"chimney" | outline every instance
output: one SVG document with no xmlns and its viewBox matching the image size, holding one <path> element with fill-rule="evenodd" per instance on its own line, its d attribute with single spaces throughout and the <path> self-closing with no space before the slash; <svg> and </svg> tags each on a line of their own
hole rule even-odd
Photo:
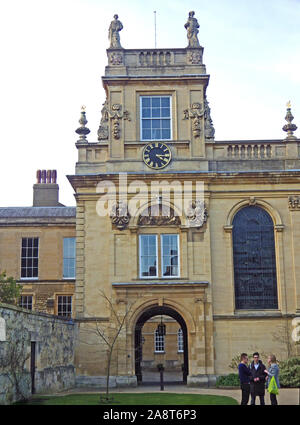
<svg viewBox="0 0 300 425">
<path fill-rule="evenodd" d="M 36 184 L 33 185 L 33 207 L 58 206 L 65 206 L 58 202 L 59 196 L 59 187 L 56 182 L 57 178 L 57 170 L 37 170 L 36 176 L 37 180 Z"/>
</svg>

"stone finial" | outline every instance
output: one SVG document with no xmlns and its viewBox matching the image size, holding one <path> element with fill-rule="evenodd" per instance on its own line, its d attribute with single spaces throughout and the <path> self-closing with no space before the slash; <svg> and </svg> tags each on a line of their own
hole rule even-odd
<svg viewBox="0 0 300 425">
<path fill-rule="evenodd" d="M 86 126 L 87 122 L 88 122 L 86 118 L 85 106 L 82 106 L 81 111 L 79 122 L 82 125 L 74 131 L 80 136 L 78 142 L 83 143 L 87 142 L 87 137 L 86 137 L 90 132 L 90 131 Z"/>
<path fill-rule="evenodd" d="M 198 34 L 199 30 L 198 29 L 200 26 L 196 18 L 194 18 L 195 12 L 192 10 L 189 14 L 188 20 L 184 26 L 187 30 L 188 45 L 187 48 L 199 48 L 200 46 L 198 38 Z"/>
<path fill-rule="evenodd" d="M 293 132 L 297 130 L 297 126 L 294 124 L 292 122 L 294 118 L 294 117 L 291 112 L 291 103 L 292 102 L 288 101 L 286 107 L 287 105 L 287 112 L 285 118 L 288 124 L 286 124 L 282 127 L 283 131 L 287 132 L 287 136 L 286 139 L 296 139 L 296 138 L 293 134 Z"/>
<path fill-rule="evenodd" d="M 118 15 L 116 14 L 114 15 L 114 19 L 111 23 L 109 27 L 109 35 L 108 37 L 110 41 L 110 47 L 108 48 L 122 49 L 122 47 L 120 43 L 120 37 L 119 32 L 123 29 L 123 25 L 122 24 L 118 19 Z"/>
</svg>

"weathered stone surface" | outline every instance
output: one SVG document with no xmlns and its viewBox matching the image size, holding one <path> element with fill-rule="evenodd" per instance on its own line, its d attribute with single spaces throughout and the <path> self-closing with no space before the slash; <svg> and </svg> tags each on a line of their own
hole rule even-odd
<svg viewBox="0 0 300 425">
<path fill-rule="evenodd" d="M 74 387 L 75 383 L 74 351 L 76 331 L 76 326 L 73 322 L 54 316 L 46 314 L 33 312 L 13 306 L 5 304 L 0 304 L 0 316 L 6 321 L 6 342 L 0 342 L 0 356 L 4 360 L 10 351 L 11 347 L 15 347 L 22 351 L 23 358 L 27 358 L 24 369 L 20 378 L 19 383 L 22 393 L 25 398 L 30 397 L 31 393 L 30 357 L 31 349 L 31 342 L 36 342 L 36 352 L 35 357 L 36 365 L 34 385 L 37 393 L 50 392 Z M 0 370 L 0 404 L 8 404 L 20 398 L 16 394 L 15 382 L 10 374 L 9 367 L 2 367 Z"/>
</svg>

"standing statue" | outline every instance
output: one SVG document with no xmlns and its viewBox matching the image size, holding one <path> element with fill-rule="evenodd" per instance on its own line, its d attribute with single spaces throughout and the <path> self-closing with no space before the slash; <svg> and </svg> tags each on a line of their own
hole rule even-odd
<svg viewBox="0 0 300 425">
<path fill-rule="evenodd" d="M 120 43 L 120 37 L 119 32 L 123 29 L 123 25 L 122 24 L 118 19 L 118 14 L 114 15 L 114 19 L 111 23 L 109 29 L 109 33 L 110 47 L 108 48 L 122 48 L 121 44 Z"/>
<path fill-rule="evenodd" d="M 184 25 L 187 30 L 187 35 L 188 41 L 189 43 L 187 47 L 190 48 L 196 48 L 200 47 L 199 41 L 197 35 L 199 31 L 198 29 L 200 26 L 196 18 L 194 18 L 195 13 L 196 12 L 193 11 L 189 12 L 189 17 L 187 23 Z"/>
</svg>

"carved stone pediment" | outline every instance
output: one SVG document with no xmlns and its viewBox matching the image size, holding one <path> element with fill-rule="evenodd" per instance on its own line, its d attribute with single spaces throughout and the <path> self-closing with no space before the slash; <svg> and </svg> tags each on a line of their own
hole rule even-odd
<svg viewBox="0 0 300 425">
<path fill-rule="evenodd" d="M 176 225 L 180 225 L 181 223 L 180 217 L 176 215 L 173 209 L 165 205 L 158 204 L 156 205 L 151 205 L 142 213 L 138 219 L 138 226 L 155 226 Z"/>
</svg>

